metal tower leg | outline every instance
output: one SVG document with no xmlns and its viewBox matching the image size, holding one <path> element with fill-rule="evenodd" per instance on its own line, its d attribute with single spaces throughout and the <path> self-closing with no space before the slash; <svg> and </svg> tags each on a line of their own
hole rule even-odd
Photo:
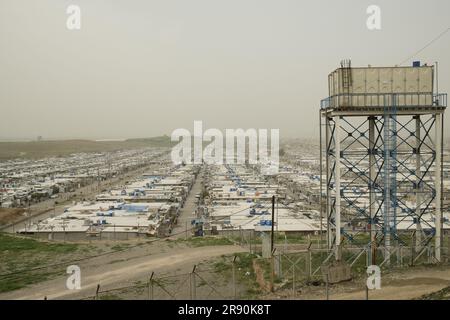
<svg viewBox="0 0 450 320">
<path fill-rule="evenodd" d="M 325 134 L 326 138 L 326 193 L 327 197 L 326 204 L 327 229 L 327 247 L 330 251 L 332 246 L 332 241 L 331 228 L 330 221 L 332 208 L 331 204 L 331 200 L 330 179 L 331 179 L 330 162 L 331 138 L 330 120 L 327 114 L 325 114 L 326 118 L 325 122 L 326 122 L 326 130 Z"/>
<path fill-rule="evenodd" d="M 442 223 L 441 200 L 441 153 L 442 133 L 441 128 L 442 124 L 441 119 L 441 114 L 436 114 L 435 133 L 435 150 L 436 154 L 435 167 L 435 191 L 436 195 L 435 200 L 435 205 L 436 209 L 435 214 L 435 227 L 436 231 L 435 236 L 435 257 L 438 262 L 441 262 L 441 233 Z"/>
<path fill-rule="evenodd" d="M 420 151 L 421 143 L 421 135 L 420 131 L 421 127 L 421 122 L 420 115 L 415 116 L 416 132 L 415 134 L 416 138 L 416 172 L 415 170 L 416 178 L 416 208 L 415 212 L 416 218 L 415 216 L 416 221 L 415 244 L 415 252 L 420 252 L 421 248 L 422 239 L 421 216 L 421 172 L 421 155 Z"/>
<path fill-rule="evenodd" d="M 335 191 L 336 195 L 335 212 L 335 228 L 336 246 L 335 259 L 340 262 L 341 258 L 341 198 L 341 139 L 340 134 L 341 130 L 340 125 L 340 118 L 338 115 L 335 120 L 335 174 Z"/>
<path fill-rule="evenodd" d="M 375 218 L 376 210 L 375 203 L 376 199 L 375 188 L 375 178 L 376 174 L 375 167 L 375 122 L 376 117 L 369 117 L 369 156 L 369 213 L 370 219 L 369 223 L 370 231 L 370 243 L 368 264 L 372 265 L 376 263 L 376 229 Z"/>
</svg>

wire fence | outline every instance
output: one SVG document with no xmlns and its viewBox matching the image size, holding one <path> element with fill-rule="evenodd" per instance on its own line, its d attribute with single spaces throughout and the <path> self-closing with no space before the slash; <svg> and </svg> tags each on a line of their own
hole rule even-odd
<svg viewBox="0 0 450 320">
<path fill-rule="evenodd" d="M 220 274 L 217 269 L 213 268 L 206 269 L 194 265 L 192 272 L 166 275 L 152 272 L 148 278 L 137 281 L 131 285 L 113 288 L 103 287 L 100 283 L 97 285 L 95 294 L 82 298 L 82 300 L 113 300 L 122 299 L 145 300 L 218 300 L 237 299 L 244 298 L 245 292 L 245 288 L 237 283 L 237 281 L 229 281 L 228 276 Z M 236 269 L 231 264 L 232 275 L 232 279 L 237 279 Z"/>
<path fill-rule="evenodd" d="M 307 287 L 322 287 L 324 300 L 329 297 L 329 289 L 331 285 L 324 267 L 333 264 L 334 258 L 333 253 L 327 249 L 311 246 L 301 250 L 286 251 L 282 248 L 275 250 L 271 258 L 262 258 L 255 245 L 255 251 L 242 253 L 231 256 L 222 257 L 213 263 L 206 266 L 194 266 L 190 272 L 167 274 L 150 273 L 148 277 L 130 285 L 112 288 L 98 284 L 96 292 L 89 296 L 82 298 L 88 300 L 127 299 L 154 300 L 204 300 L 251 299 L 280 292 L 288 293 L 290 297 L 301 298 L 301 289 Z M 418 251 L 416 247 L 410 247 L 402 246 L 390 252 L 390 259 L 387 259 L 386 249 L 382 247 L 377 248 L 376 253 L 378 259 L 377 263 L 384 271 L 418 265 L 435 264 L 434 250 L 432 246 L 425 247 Z M 348 247 L 342 253 L 342 260 L 351 272 L 351 276 L 365 280 L 367 276 L 366 272 L 368 264 L 368 250 L 355 247 Z M 449 248 L 442 246 L 443 260 L 448 261 Z"/>
</svg>

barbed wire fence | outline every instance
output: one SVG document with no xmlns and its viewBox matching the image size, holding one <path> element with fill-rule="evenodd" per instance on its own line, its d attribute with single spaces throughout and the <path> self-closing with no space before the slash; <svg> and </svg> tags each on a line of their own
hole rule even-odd
<svg viewBox="0 0 450 320">
<path fill-rule="evenodd" d="M 236 281 L 230 281 L 227 277 L 218 276 L 218 270 L 214 268 L 202 268 L 202 266 L 194 265 L 191 271 L 187 273 L 171 274 L 169 275 L 152 272 L 147 279 L 139 281 L 131 285 L 113 288 L 102 287 L 101 282 L 97 285 L 95 293 L 89 296 L 83 297 L 82 300 L 134 299 L 147 300 L 189 300 L 206 299 L 213 300 L 217 299 L 222 300 L 242 298 L 242 290 Z M 232 278 L 236 280 L 236 269 L 233 267 L 234 263 L 232 260 L 229 266 L 232 271 Z"/>
<path fill-rule="evenodd" d="M 154 272 L 150 272 L 148 277 L 133 284 L 114 288 L 110 288 L 99 283 L 95 292 L 83 298 L 85 300 L 125 299 L 158 300 L 187 300 L 208 299 L 213 300 L 244 299 L 250 299 L 260 295 L 272 294 L 282 291 L 294 298 L 301 298 L 301 289 L 310 286 L 319 287 L 323 292 L 323 298 L 328 299 L 330 285 L 322 270 L 323 266 L 332 262 L 333 257 L 327 249 L 318 248 L 311 245 L 301 250 L 276 250 L 271 258 L 263 258 L 258 254 L 248 252 L 233 256 L 222 257 L 218 265 L 194 265 L 190 272 L 167 274 Z M 406 246 L 400 249 L 401 253 L 392 252 L 392 256 L 397 257 L 390 267 L 383 263 L 382 252 L 386 251 L 382 247 L 378 248 L 381 268 L 386 269 L 417 265 L 426 265 L 434 263 L 432 255 L 433 248 L 425 248 L 420 255 L 414 255 L 412 249 Z M 342 257 L 352 270 L 352 274 L 365 280 L 365 272 L 367 265 L 367 249 L 355 247 L 346 249 Z M 448 248 L 442 250 L 447 252 Z"/>
</svg>

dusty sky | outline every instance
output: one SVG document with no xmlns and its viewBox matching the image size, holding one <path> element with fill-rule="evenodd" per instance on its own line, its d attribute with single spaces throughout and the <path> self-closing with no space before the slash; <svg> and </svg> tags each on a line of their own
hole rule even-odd
<svg viewBox="0 0 450 320">
<path fill-rule="evenodd" d="M 116 138 L 145 137 L 171 133 L 175 128 L 186 128 L 193 131 L 193 120 L 203 120 L 205 128 L 279 128 L 282 137 L 311 137 L 318 134 L 318 102 L 327 95 L 327 75 L 345 58 L 351 58 L 353 65 L 391 66 L 403 61 L 449 27 L 450 0 L 372 0 L 310 1 L 288 0 L 70 0 L 0 0 L 0 139 L 34 139 L 40 135 L 46 139 L 65 138 Z M 431 64 L 439 60 L 440 90 L 450 92 L 450 31 L 414 58 Z M 366 9 L 371 3 L 381 6 L 382 27 L 381 31 L 369 31 L 366 26 Z M 71 3 L 81 7 L 81 31 L 69 31 L 66 27 L 66 9 Z M 450 116 L 446 116 L 446 126 L 450 134 Z"/>
</svg>

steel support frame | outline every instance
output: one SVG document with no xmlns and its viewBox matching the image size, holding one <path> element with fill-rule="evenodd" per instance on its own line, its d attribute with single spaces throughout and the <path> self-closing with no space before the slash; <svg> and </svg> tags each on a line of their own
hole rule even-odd
<svg viewBox="0 0 450 320">
<path fill-rule="evenodd" d="M 431 245 L 434 238 L 434 257 L 436 262 L 441 261 L 442 214 L 441 209 L 442 157 L 441 153 L 442 139 L 442 112 L 394 115 L 388 120 L 396 125 L 386 128 L 386 114 L 364 116 L 363 114 L 356 116 L 324 109 L 321 113 L 324 119 L 325 139 L 326 199 L 325 211 L 327 220 L 328 248 L 333 253 L 336 260 L 342 260 L 342 246 L 349 245 L 356 246 L 368 252 L 368 264 L 389 263 L 391 255 L 404 245 L 411 243 L 408 238 L 414 232 L 416 251 L 419 253 Z M 394 190 L 386 190 L 386 160 L 388 156 L 396 185 Z M 391 130 L 390 134 L 395 136 L 395 145 L 389 150 L 385 148 L 386 130 Z M 385 202 L 387 198 L 395 206 L 394 217 L 386 217 L 387 211 Z M 377 250 L 383 248 L 384 260 L 377 261 Z M 385 226 L 387 220 L 393 222 L 393 226 Z"/>
</svg>

